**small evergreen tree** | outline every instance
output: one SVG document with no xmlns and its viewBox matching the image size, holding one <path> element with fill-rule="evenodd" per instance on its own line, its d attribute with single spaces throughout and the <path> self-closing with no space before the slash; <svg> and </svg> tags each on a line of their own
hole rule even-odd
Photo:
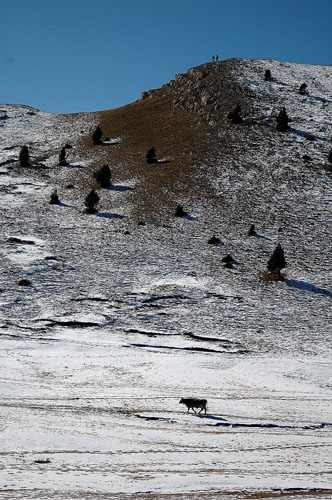
<svg viewBox="0 0 332 500">
<path fill-rule="evenodd" d="M 151 149 L 150 148 L 146 154 L 146 159 L 147 163 L 151 164 L 156 162 L 156 158 L 155 149 L 153 146 Z"/>
<path fill-rule="evenodd" d="M 280 111 L 276 119 L 276 127 L 278 131 L 283 132 L 288 131 L 290 128 L 288 124 L 289 120 L 287 113 L 285 108 L 283 107 Z"/>
<path fill-rule="evenodd" d="M 60 202 L 57 191 L 56 189 L 52 192 L 49 203 L 52 204 L 60 204 Z"/>
<path fill-rule="evenodd" d="M 68 162 L 66 160 L 66 149 L 67 148 L 63 147 L 60 152 L 59 157 L 59 166 L 67 166 L 68 164 Z"/>
<path fill-rule="evenodd" d="M 103 133 L 99 125 L 98 125 L 94 132 L 93 131 L 92 140 L 94 145 L 99 145 L 103 142 L 101 141 Z"/>
<path fill-rule="evenodd" d="M 307 86 L 306 83 L 304 83 L 300 86 L 299 90 L 299 94 L 301 95 L 305 95 L 306 93 Z"/>
<path fill-rule="evenodd" d="M 280 243 L 279 243 L 268 261 L 267 266 L 268 270 L 272 273 L 276 273 L 280 276 L 280 271 L 287 266 L 285 259 L 283 250 Z"/>
<path fill-rule="evenodd" d="M 98 195 L 94 189 L 92 189 L 86 197 L 84 203 L 86 207 L 86 213 L 88 213 L 92 214 L 97 212 L 96 207 L 100 199 Z"/>
<path fill-rule="evenodd" d="M 268 68 L 265 72 L 264 79 L 266 81 L 271 81 L 272 79 L 271 71 Z"/>
<path fill-rule="evenodd" d="M 30 166 L 30 159 L 28 147 L 26 145 L 22 147 L 19 156 L 19 162 L 21 167 L 26 167 Z"/>
<path fill-rule="evenodd" d="M 183 210 L 183 206 L 179 205 L 177 205 L 175 215 L 177 217 L 184 217 L 188 215 L 188 213 Z"/>
<path fill-rule="evenodd" d="M 214 235 L 208 240 L 208 244 L 217 245 L 222 241 L 217 237 Z"/>
<path fill-rule="evenodd" d="M 98 171 L 93 174 L 96 180 L 102 188 L 107 188 L 111 186 L 111 173 L 110 168 L 108 164 L 104 164 Z"/>
<path fill-rule="evenodd" d="M 239 104 L 234 108 L 234 110 L 228 113 L 227 117 L 231 120 L 233 124 L 239 124 L 242 122 L 242 118 L 240 114 L 241 112 L 241 108 Z"/>
<path fill-rule="evenodd" d="M 331 163 L 332 165 L 332 149 L 329 151 L 328 158 L 329 163 Z"/>
</svg>

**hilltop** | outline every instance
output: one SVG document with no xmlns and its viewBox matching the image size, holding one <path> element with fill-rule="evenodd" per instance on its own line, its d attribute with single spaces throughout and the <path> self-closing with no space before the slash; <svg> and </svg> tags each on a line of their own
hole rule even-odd
<svg viewBox="0 0 332 500">
<path fill-rule="evenodd" d="M 235 500 L 258 491 L 270 498 L 284 487 L 304 491 L 308 498 L 331 491 L 329 447 L 331 440 L 331 325 L 332 321 L 331 230 L 332 171 L 328 156 L 331 149 L 332 67 L 304 65 L 267 60 L 232 59 L 193 67 L 159 89 L 144 91 L 140 100 L 120 108 L 100 112 L 57 115 L 21 105 L 0 104 L 1 276 L 1 369 L 4 440 L 3 466 L 16 473 L 8 478 L 12 499 L 28 492 L 31 498 L 73 498 L 77 495 L 125 494 L 127 498 L 160 498 L 162 494 L 218 498 L 226 490 Z M 287 264 L 281 281 L 266 281 L 267 261 L 278 243 L 282 244 Z M 208 399 L 208 415 L 197 418 L 178 409 L 178 398 L 199 394 Z M 112 171 L 112 187 L 100 189 L 93 174 L 106 163 Z M 93 186 L 101 198 L 96 214 L 84 214 L 84 198 Z M 276 131 L 276 119 L 282 108 L 287 110 L 290 129 L 285 132 Z M 24 168 L 19 165 L 19 154 L 23 144 L 29 147 L 31 166 Z M 103 131 L 102 145 L 92 145 L 92 135 L 98 124 Z M 242 121 L 236 125 L 228 116 L 239 104 Z M 41 457 L 52 457 L 41 476 L 36 460 Z M 154 146 L 157 160 L 148 165 L 145 153 Z M 66 145 L 67 166 L 59 166 L 59 152 Z M 61 204 L 49 205 L 50 195 L 56 188 Z M 174 217 L 176 205 L 182 205 L 188 216 Z M 226 267 L 223 259 L 230 253 L 234 260 Z M 221 240 L 216 245 L 207 243 L 213 235 Z M 270 71 L 273 79 L 265 81 L 265 71 Z M 247 234 L 254 223 L 255 235 Z M 304 82 L 305 93 L 298 92 Z"/>
</svg>

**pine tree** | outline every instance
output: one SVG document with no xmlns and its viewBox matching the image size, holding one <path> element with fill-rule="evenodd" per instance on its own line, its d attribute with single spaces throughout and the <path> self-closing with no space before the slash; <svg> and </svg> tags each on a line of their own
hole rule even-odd
<svg viewBox="0 0 332 500">
<path fill-rule="evenodd" d="M 19 156 L 19 162 L 21 167 L 26 167 L 30 166 L 30 162 L 29 151 L 27 146 L 23 146 L 21 149 Z"/>
<path fill-rule="evenodd" d="M 146 154 L 146 159 L 147 163 L 154 163 L 156 162 L 156 158 L 155 149 L 153 146 L 151 149 L 150 148 Z"/>
<path fill-rule="evenodd" d="M 287 265 L 285 259 L 283 250 L 280 243 L 279 243 L 275 249 L 268 262 L 267 265 L 268 270 L 272 273 L 276 273 L 280 276 L 280 270 L 288 266 Z"/>
<path fill-rule="evenodd" d="M 184 217 L 188 215 L 188 213 L 184 211 L 183 206 L 179 205 L 177 205 L 175 215 L 177 217 Z"/>
<path fill-rule="evenodd" d="M 329 163 L 331 163 L 332 165 L 332 149 L 329 151 L 328 158 Z"/>
<path fill-rule="evenodd" d="M 57 191 L 56 189 L 52 192 L 51 197 L 49 203 L 52 204 L 60 204 L 60 202 Z"/>
<path fill-rule="evenodd" d="M 100 199 L 98 195 L 94 189 L 92 189 L 86 197 L 84 203 L 86 207 L 86 213 L 88 213 L 92 214 L 97 212 L 96 207 Z"/>
<path fill-rule="evenodd" d="M 93 174 L 95 179 L 99 184 L 101 188 L 107 188 L 111 186 L 111 173 L 110 168 L 108 164 L 104 164 L 98 171 Z"/>
<path fill-rule="evenodd" d="M 272 79 L 271 71 L 268 68 L 265 72 L 264 79 L 266 81 L 271 81 Z"/>
<path fill-rule="evenodd" d="M 94 145 L 98 145 L 102 144 L 102 141 L 101 141 L 103 133 L 99 125 L 98 125 L 94 132 L 93 131 L 92 140 Z"/>
<path fill-rule="evenodd" d="M 306 83 L 304 83 L 300 86 L 299 90 L 299 94 L 301 95 L 305 95 L 306 93 L 307 86 Z"/>
<path fill-rule="evenodd" d="M 239 124 L 242 122 L 242 118 L 240 114 L 241 112 L 241 108 L 239 104 L 234 108 L 234 110 L 228 113 L 228 118 L 233 121 L 231 122 L 234 124 Z"/>
<path fill-rule="evenodd" d="M 278 131 L 283 132 L 288 131 L 290 128 L 288 124 L 289 120 L 287 113 L 285 108 L 283 107 L 280 111 L 276 119 L 276 127 Z"/>
<path fill-rule="evenodd" d="M 67 166 L 68 164 L 68 162 L 66 160 L 66 149 L 67 148 L 63 147 L 60 152 L 59 157 L 59 166 Z"/>
</svg>

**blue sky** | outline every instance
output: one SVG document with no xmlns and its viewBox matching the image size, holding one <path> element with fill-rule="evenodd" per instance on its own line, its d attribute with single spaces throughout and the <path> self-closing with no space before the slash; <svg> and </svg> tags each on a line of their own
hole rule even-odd
<svg viewBox="0 0 332 500">
<path fill-rule="evenodd" d="M 311 64 L 332 64 L 332 0 L 280 0 L 273 2 L 266 0 L 79 0 L 0 0 L 1 37 L 0 52 L 0 102 L 26 104 L 47 111 L 62 113 L 108 109 L 121 106 L 139 99 L 142 91 L 159 87 L 173 78 L 176 73 L 186 72 L 188 68 L 211 60 L 212 55 L 219 54 L 219 60 L 232 57 L 265 58 Z"/>
</svg>

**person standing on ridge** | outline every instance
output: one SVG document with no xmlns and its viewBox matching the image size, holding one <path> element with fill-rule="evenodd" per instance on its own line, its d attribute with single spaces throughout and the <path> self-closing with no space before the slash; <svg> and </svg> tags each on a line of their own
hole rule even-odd
<svg viewBox="0 0 332 500">
<path fill-rule="evenodd" d="M 219 56 L 217 54 L 216 56 L 216 61 L 218 61 L 219 60 Z"/>
<path fill-rule="evenodd" d="M 215 60 L 215 56 L 212 56 L 212 62 L 216 61 Z"/>
</svg>

